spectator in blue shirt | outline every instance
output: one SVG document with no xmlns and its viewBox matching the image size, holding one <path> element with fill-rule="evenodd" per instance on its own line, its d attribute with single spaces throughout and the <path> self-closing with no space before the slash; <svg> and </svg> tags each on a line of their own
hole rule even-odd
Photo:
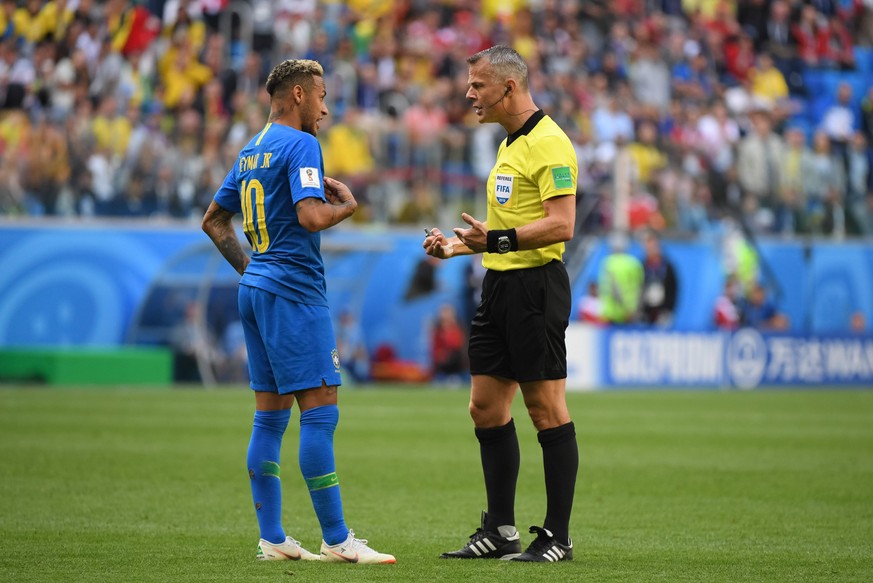
<svg viewBox="0 0 873 583">
<path fill-rule="evenodd" d="M 739 302 L 741 325 L 762 330 L 784 330 L 788 328 L 788 321 L 785 315 L 779 312 L 771 298 L 767 296 L 766 290 L 760 282 L 755 282 L 745 297 Z"/>
</svg>

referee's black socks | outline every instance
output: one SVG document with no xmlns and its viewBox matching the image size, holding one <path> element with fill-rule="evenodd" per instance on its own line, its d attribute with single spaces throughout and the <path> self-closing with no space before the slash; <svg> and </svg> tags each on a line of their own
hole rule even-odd
<svg viewBox="0 0 873 583">
<path fill-rule="evenodd" d="M 514 506 L 516 487 L 520 463 L 519 445 L 514 421 L 511 419 L 506 425 L 492 428 L 475 428 L 475 434 L 480 444 L 480 453 L 484 475 L 488 507 L 485 528 L 487 532 L 498 532 L 498 526 L 515 525 Z"/>
<path fill-rule="evenodd" d="M 537 437 L 542 448 L 547 500 L 547 508 L 545 521 L 543 527 L 551 532 L 558 541 L 566 545 L 569 541 L 569 523 L 573 502 L 579 461 L 578 448 L 573 421 L 557 427 L 540 431 Z"/>
</svg>

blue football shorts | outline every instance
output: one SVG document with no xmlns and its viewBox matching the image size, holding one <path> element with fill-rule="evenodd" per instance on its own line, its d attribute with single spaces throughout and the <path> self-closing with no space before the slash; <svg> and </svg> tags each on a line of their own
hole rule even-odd
<svg viewBox="0 0 873 583">
<path fill-rule="evenodd" d="M 322 381 L 328 386 L 341 385 L 340 366 L 331 317 L 327 306 L 316 306 L 296 303 L 268 291 L 240 284 L 238 298 L 239 308 L 248 354 L 248 364 L 251 388 L 256 391 L 276 392 L 282 394 L 322 386 Z"/>
</svg>

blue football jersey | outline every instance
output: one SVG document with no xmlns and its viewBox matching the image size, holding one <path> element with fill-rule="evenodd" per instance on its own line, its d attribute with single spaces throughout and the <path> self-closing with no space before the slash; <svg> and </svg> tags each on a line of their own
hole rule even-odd
<svg viewBox="0 0 873 583">
<path fill-rule="evenodd" d="M 315 197 L 325 201 L 323 181 L 323 160 L 320 145 L 314 136 L 284 125 L 268 123 L 240 152 L 237 162 L 214 197 L 215 202 L 228 211 L 242 213 L 245 234 L 253 250 L 252 259 L 239 283 L 266 290 L 296 302 L 313 305 L 327 305 L 323 260 L 320 251 L 320 233 L 310 233 L 300 225 L 295 205 L 304 198 Z"/>
</svg>

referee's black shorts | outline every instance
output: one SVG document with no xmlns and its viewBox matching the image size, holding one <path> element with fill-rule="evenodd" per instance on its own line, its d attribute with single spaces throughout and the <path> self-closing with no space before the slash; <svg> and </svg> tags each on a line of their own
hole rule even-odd
<svg viewBox="0 0 873 583">
<path fill-rule="evenodd" d="M 483 283 L 482 298 L 472 322 L 469 345 L 470 373 L 503 377 L 521 382 L 567 378 L 565 334 L 571 310 L 571 293 L 568 275 L 564 263 L 556 260 L 539 267 L 506 271 L 487 270 Z"/>
</svg>

